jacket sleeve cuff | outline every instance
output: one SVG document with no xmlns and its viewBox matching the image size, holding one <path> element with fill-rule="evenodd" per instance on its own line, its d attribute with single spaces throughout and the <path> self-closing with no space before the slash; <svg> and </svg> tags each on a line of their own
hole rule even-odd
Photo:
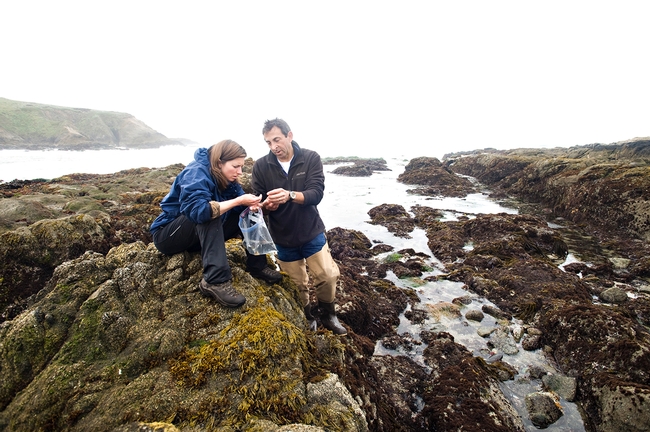
<svg viewBox="0 0 650 432">
<path fill-rule="evenodd" d="M 220 211 L 220 203 L 217 201 L 210 201 L 211 213 L 211 219 L 214 219 L 220 216 L 221 212 Z"/>
</svg>

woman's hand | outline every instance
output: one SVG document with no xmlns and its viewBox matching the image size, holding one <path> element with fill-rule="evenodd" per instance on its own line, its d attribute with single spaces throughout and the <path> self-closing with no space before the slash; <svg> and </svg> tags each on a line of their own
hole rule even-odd
<svg viewBox="0 0 650 432">
<path fill-rule="evenodd" d="M 245 194 L 235 198 L 228 200 L 219 202 L 220 214 L 223 214 L 231 209 L 239 206 L 252 207 L 259 206 L 262 196 L 261 194 L 257 196 L 252 194 Z"/>
<path fill-rule="evenodd" d="M 240 201 L 241 205 L 249 207 L 255 206 L 259 206 L 262 196 L 261 194 L 257 196 L 256 196 L 252 194 L 245 194 L 241 196 L 240 197 Z"/>
</svg>

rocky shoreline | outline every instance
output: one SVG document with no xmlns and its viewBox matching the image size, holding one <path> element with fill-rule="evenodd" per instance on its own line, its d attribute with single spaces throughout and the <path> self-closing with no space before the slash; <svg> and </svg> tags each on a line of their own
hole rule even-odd
<svg viewBox="0 0 650 432">
<path fill-rule="evenodd" d="M 439 211 L 422 205 L 409 209 L 389 203 L 373 208 L 368 216 L 397 235 L 408 236 L 415 226 L 426 230 L 429 247 L 446 269 L 438 278 L 463 283 L 467 293 L 438 312 L 480 322 L 482 314 L 498 318 L 499 326 L 483 329 L 495 355 L 477 358 L 445 331 L 422 334 L 425 368 L 407 357 L 373 356 L 378 339 L 396 348 L 419 342 L 395 332 L 401 314 L 409 304 L 411 322 L 427 316 L 416 295 L 385 279 L 388 269 L 399 277 L 419 278 L 426 270 L 422 257 L 410 250 L 395 251 L 401 258 L 390 262 L 373 259 L 377 254 L 391 250 L 390 245 L 374 244 L 362 233 L 335 227 L 326 233 L 342 274 L 337 313 L 350 335 L 340 339 L 325 331 L 308 332 L 294 285 L 287 278 L 271 287 L 245 273 L 242 242 L 227 243 L 236 286 L 249 300 L 241 310 L 227 310 L 202 297 L 195 288 L 202 276 L 198 254 L 160 255 L 151 244 L 146 227 L 158 213 L 158 203 L 183 165 L 99 175 L 68 176 L 50 181 L 13 182 L 0 185 L 0 312 L 0 430 L 44 430 L 393 431 L 524 431 L 522 420 L 500 389 L 500 382 L 515 379 L 540 380 L 544 389 L 525 398 L 530 420 L 538 427 L 550 426 L 561 414 L 558 398 L 574 401 L 582 411 L 586 431 L 648 430 L 650 394 L 650 252 L 647 241 L 650 236 L 650 142 L 641 140 L 617 145 L 544 150 L 480 151 L 446 156 L 443 161 L 424 157 L 411 160 L 398 180 L 415 186 L 409 193 L 458 197 L 488 188 L 496 197 L 518 203 L 520 214 L 494 214 L 443 222 Z M 544 352 L 555 369 L 533 370 L 523 378 L 498 355 L 515 346 Z M 383 167 L 372 160 L 343 175 L 365 175 Z M 467 313 L 467 306 L 480 295 L 497 306 Z M 558 268 L 569 252 L 580 251 L 580 261 Z"/>
</svg>

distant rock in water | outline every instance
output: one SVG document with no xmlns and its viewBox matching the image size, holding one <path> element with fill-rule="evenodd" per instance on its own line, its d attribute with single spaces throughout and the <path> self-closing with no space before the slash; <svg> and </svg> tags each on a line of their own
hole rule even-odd
<svg viewBox="0 0 650 432">
<path fill-rule="evenodd" d="M 184 145 L 184 140 L 170 139 L 154 130 L 130 114 L 118 112 L 102 111 L 80 108 L 73 108 L 16 101 L 0 98 L 0 149 L 54 149 L 73 150 L 102 149 L 122 147 L 127 148 L 153 148 L 168 145 Z"/>
<path fill-rule="evenodd" d="M 424 195 L 436 196 L 439 195 L 463 197 L 470 193 L 475 192 L 475 188 L 471 181 L 452 172 L 447 165 L 440 162 L 437 158 L 431 157 L 419 157 L 411 160 L 407 165 L 404 172 L 398 176 L 398 181 L 410 185 L 418 185 L 418 188 L 409 192 Z"/>
<path fill-rule="evenodd" d="M 386 164 L 386 161 L 382 158 L 361 159 L 356 157 L 339 157 L 335 158 L 325 158 L 322 162 L 326 165 L 330 164 L 353 163 L 351 166 L 348 165 L 335 168 L 331 173 L 353 177 L 368 177 L 377 171 L 390 171 Z"/>
</svg>

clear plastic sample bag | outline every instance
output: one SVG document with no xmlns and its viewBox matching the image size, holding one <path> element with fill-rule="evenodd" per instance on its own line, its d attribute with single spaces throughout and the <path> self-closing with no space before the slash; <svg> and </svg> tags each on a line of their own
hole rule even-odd
<svg viewBox="0 0 650 432">
<path fill-rule="evenodd" d="M 276 248 L 264 219 L 261 209 L 257 211 L 250 211 L 250 208 L 246 208 L 239 216 L 239 226 L 243 235 L 244 240 L 244 244 L 249 253 L 256 255 L 260 255 L 277 252 Z"/>
</svg>

